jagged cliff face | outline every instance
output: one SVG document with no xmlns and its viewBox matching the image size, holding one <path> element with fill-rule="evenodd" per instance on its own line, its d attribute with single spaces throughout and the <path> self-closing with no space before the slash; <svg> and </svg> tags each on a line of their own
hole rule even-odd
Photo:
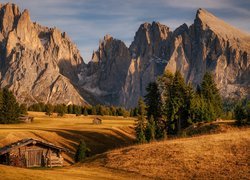
<svg viewBox="0 0 250 180">
<path fill-rule="evenodd" d="M 82 86 L 84 90 L 88 91 L 88 92 L 98 96 L 97 98 L 100 104 L 101 103 L 116 105 L 121 105 L 120 101 L 120 97 L 125 80 L 127 75 L 127 71 L 130 64 L 130 53 L 127 47 L 122 41 L 114 39 L 110 36 L 106 35 L 103 40 L 99 43 L 99 47 L 97 51 L 92 54 L 92 60 L 87 66 L 83 68 L 79 75 L 80 79 L 80 86 Z"/>
<path fill-rule="evenodd" d="M 184 76 L 186 81 L 193 83 L 194 87 L 200 83 L 205 72 L 210 71 L 214 73 L 216 82 L 222 95 L 226 97 L 243 97 L 250 94 L 250 36 L 227 24 L 205 10 L 199 9 L 193 24 L 189 28 L 185 23 L 172 32 L 168 27 L 156 22 L 142 24 L 136 33 L 132 43 L 129 48 L 121 41 L 107 35 L 99 44 L 98 50 L 93 53 L 92 60 L 86 65 L 83 61 L 77 48 L 66 35 L 55 28 L 44 27 L 32 22 L 28 11 L 20 12 L 17 6 L 13 4 L 0 5 L 0 87 L 9 87 L 17 97 L 19 101 L 30 104 L 35 102 L 75 104 L 86 104 L 85 99 L 92 103 L 100 103 L 130 107 L 136 106 L 139 97 L 146 94 L 145 89 L 149 82 L 154 81 L 167 70 L 173 72 L 179 70 Z"/>
<path fill-rule="evenodd" d="M 12 4 L 6 4 L 4 5 L 0 5 L 0 42 L 1 46 L 0 53 L 0 82 L 1 87 L 9 87 L 14 93 L 19 101 L 29 104 L 37 102 L 53 103 L 78 104 L 84 104 L 85 102 L 73 85 L 74 83 L 78 82 L 77 76 L 78 68 L 83 62 L 79 52 L 76 47 L 65 34 L 54 28 L 52 29 L 46 28 L 34 23 L 30 19 L 29 13 L 26 9 L 21 13 L 16 5 Z"/>
<path fill-rule="evenodd" d="M 179 71 L 184 75 L 186 82 L 192 82 L 194 86 L 201 83 L 203 76 L 207 70 L 214 73 L 216 82 L 221 94 L 225 97 L 243 97 L 250 94 L 250 61 L 249 57 L 250 49 L 250 36 L 241 32 L 235 28 L 227 24 L 210 13 L 203 9 L 198 9 L 194 23 L 189 28 L 185 23 L 172 32 L 171 32 L 167 26 L 154 22 L 152 24 L 146 23 L 141 25 L 135 35 L 134 40 L 129 48 L 115 44 L 114 46 L 100 45 L 99 50 L 93 54 L 93 59 L 88 65 L 87 76 L 90 80 L 87 85 L 83 83 L 83 88 L 90 90 L 92 86 L 97 91 L 91 91 L 105 103 L 110 104 L 122 105 L 128 107 L 136 106 L 138 98 L 146 94 L 145 89 L 149 82 L 156 80 L 157 76 L 161 75 L 167 70 L 172 72 Z M 107 99 L 103 99 L 104 88 L 106 94 L 116 92 L 116 96 L 111 96 Z M 119 63 L 122 70 L 111 66 L 114 62 Z M 108 78 L 103 74 L 113 74 L 118 78 Z M 112 50 L 115 46 L 116 52 L 127 51 L 121 56 Z M 109 84 L 107 88 L 105 90 L 105 84 Z M 103 86 L 98 83 L 105 82 Z M 100 77 L 103 77 L 102 81 Z M 93 81 L 96 83 L 89 82 Z"/>
</svg>

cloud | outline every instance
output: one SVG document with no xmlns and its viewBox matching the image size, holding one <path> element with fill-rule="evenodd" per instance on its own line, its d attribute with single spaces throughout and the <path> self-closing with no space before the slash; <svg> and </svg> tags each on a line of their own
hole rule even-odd
<svg viewBox="0 0 250 180">
<path fill-rule="evenodd" d="M 184 0 L 135 0 L 82 0 L 12 0 L 11 2 L 18 4 L 21 9 L 29 9 L 32 20 L 37 22 L 42 25 L 52 27 L 58 27 L 61 31 L 65 31 L 77 45 L 85 61 L 90 61 L 93 50 L 97 49 L 99 41 L 105 34 L 109 34 L 118 39 L 123 40 L 128 47 L 132 41 L 136 31 L 142 23 L 147 22 L 158 21 L 168 26 L 173 30 L 183 23 L 192 24 L 195 17 L 196 10 L 201 7 L 207 9 L 219 17 L 231 24 L 248 32 L 250 32 L 250 26 L 249 22 L 250 16 L 250 2 L 245 0 Z M 7 2 L 10 0 L 2 0 L 2 4 Z"/>
</svg>

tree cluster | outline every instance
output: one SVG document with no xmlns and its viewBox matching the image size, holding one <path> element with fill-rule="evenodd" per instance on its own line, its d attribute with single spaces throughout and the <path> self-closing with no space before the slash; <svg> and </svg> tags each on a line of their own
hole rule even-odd
<svg viewBox="0 0 250 180">
<path fill-rule="evenodd" d="M 177 135 L 181 133 L 183 129 L 187 127 L 193 123 L 205 121 L 207 122 L 215 120 L 222 114 L 222 101 L 220 95 L 213 78 L 212 74 L 208 72 L 204 75 L 202 82 L 195 91 L 192 85 L 185 82 L 180 72 L 178 71 L 174 74 L 167 72 L 156 81 L 157 82 L 150 83 L 146 89 L 147 93 L 145 99 L 146 119 L 141 112 L 143 102 L 141 99 L 138 105 L 139 113 L 136 125 L 137 138 L 138 142 L 144 142 L 143 135 L 146 141 L 165 138 L 169 135 Z"/>
<path fill-rule="evenodd" d="M 103 115 L 116 116 L 122 116 L 126 117 L 130 116 L 131 112 L 121 107 L 108 106 L 100 105 L 99 104 L 95 106 L 88 106 L 70 105 L 66 106 L 65 104 L 59 104 L 55 105 L 49 104 L 39 103 L 37 103 L 30 106 L 29 106 L 28 110 L 30 111 L 45 112 L 46 115 L 50 116 L 54 113 L 57 113 L 58 116 L 62 116 L 65 114 L 76 114 L 76 116 L 83 115 L 87 116 L 88 115 L 100 115 L 105 116 Z"/>
<path fill-rule="evenodd" d="M 4 89 L 0 90 L 0 124 L 5 124 L 18 123 L 19 121 L 19 117 L 22 115 L 27 113 L 27 110 L 26 105 L 23 104 L 21 105 L 17 102 L 15 97 L 12 92 L 7 89 L 8 88 L 2 88 Z"/>
</svg>

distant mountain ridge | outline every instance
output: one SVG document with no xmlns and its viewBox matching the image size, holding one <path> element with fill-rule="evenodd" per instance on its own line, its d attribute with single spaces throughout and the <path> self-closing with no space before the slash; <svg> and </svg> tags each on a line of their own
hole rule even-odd
<svg viewBox="0 0 250 180">
<path fill-rule="evenodd" d="M 249 35 L 242 32 L 219 19 L 204 9 L 199 9 L 193 24 L 189 28 L 185 23 L 172 32 L 168 27 L 157 22 L 142 24 L 136 33 L 133 41 L 128 49 L 124 43 L 111 37 L 105 36 L 97 51 L 93 53 L 92 61 L 88 65 L 82 73 L 86 78 L 82 78 L 81 84 L 83 88 L 90 91 L 97 96 L 107 104 L 123 105 L 127 107 L 132 107 L 136 106 L 138 98 L 145 95 L 145 88 L 149 82 L 153 81 L 166 70 L 174 72 L 178 70 L 184 75 L 186 82 L 191 82 L 195 85 L 200 83 L 205 72 L 210 71 L 214 72 L 216 82 L 220 90 L 221 94 L 225 97 L 234 97 L 239 98 L 249 95 L 250 89 L 250 58 L 249 60 L 250 46 Z M 117 77 L 121 78 L 118 84 Z M 108 85 L 108 89 L 104 85 Z"/>
<path fill-rule="evenodd" d="M 240 98 L 250 94 L 250 61 L 249 57 L 250 51 L 250 35 L 242 32 L 226 23 L 202 8 L 198 10 L 193 24 L 188 27 L 185 23 L 172 32 L 168 27 L 157 22 L 141 24 L 130 47 L 126 47 L 125 43 L 108 35 L 100 42 L 98 50 L 93 53 L 91 62 L 85 64 L 77 48 L 71 41 L 68 36 L 57 29 L 44 27 L 31 21 L 27 10 L 21 13 L 16 5 L 8 3 L 0 6 L 0 87 L 7 86 L 12 90 L 20 102 L 24 102 L 29 104 L 37 102 L 75 104 L 93 104 L 100 103 L 111 105 L 130 107 L 136 106 L 138 98 L 145 95 L 145 88 L 149 82 L 153 81 L 167 70 L 174 72 L 179 69 L 187 82 L 191 82 L 195 85 L 199 84 L 205 72 L 210 71 L 214 73 L 216 82 L 223 96 Z"/>
</svg>

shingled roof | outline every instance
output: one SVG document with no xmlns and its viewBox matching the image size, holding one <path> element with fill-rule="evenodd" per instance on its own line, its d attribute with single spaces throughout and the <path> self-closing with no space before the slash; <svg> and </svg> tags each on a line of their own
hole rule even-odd
<svg viewBox="0 0 250 180">
<path fill-rule="evenodd" d="M 13 148 L 14 149 L 24 146 L 25 146 L 29 144 L 39 144 L 49 147 L 53 149 L 58 149 L 56 150 L 67 152 L 71 152 L 68 149 L 57 146 L 51 143 L 35 139 L 31 138 L 27 138 L 29 139 L 23 139 L 21 140 L 8 145 L 1 148 L 0 149 L 0 155 L 10 152 Z"/>
</svg>

